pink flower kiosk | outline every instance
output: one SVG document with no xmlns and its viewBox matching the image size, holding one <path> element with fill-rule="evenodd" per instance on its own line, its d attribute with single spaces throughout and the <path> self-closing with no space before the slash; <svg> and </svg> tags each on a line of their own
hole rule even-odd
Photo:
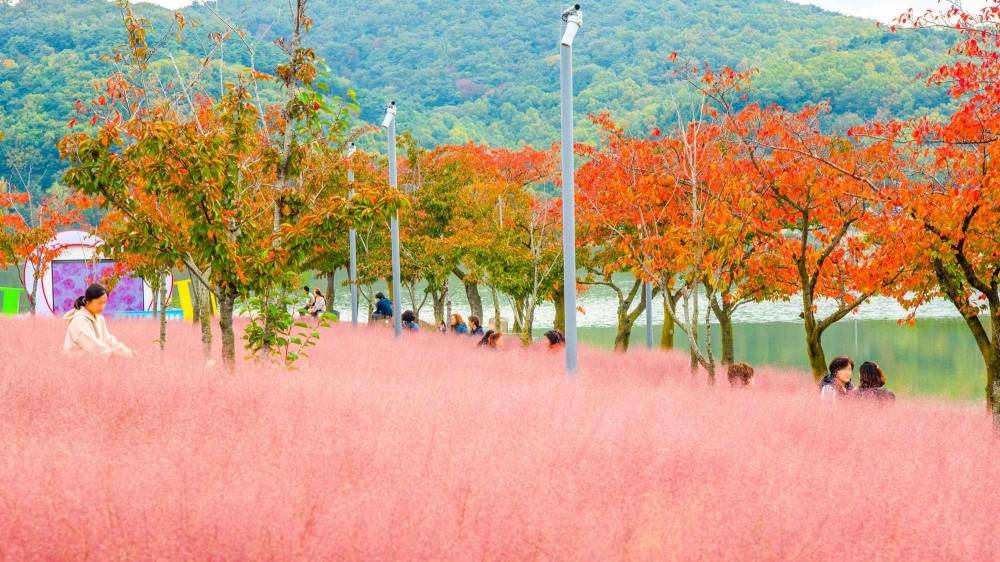
<svg viewBox="0 0 1000 562">
<path fill-rule="evenodd" d="M 36 314 L 40 316 L 60 316 L 71 309 L 76 298 L 83 294 L 88 285 L 95 282 L 100 283 L 115 266 L 116 262 L 101 258 L 100 249 L 104 241 L 84 231 L 73 230 L 59 233 L 48 244 L 48 248 L 58 250 L 55 257 L 46 267 L 40 278 Z M 148 316 L 154 304 L 152 287 L 142 278 L 126 276 L 120 279 L 110 292 L 105 314 L 111 316 Z M 24 273 L 25 286 L 30 287 L 35 274 L 34 267 L 26 262 Z M 173 275 L 164 278 L 168 295 L 172 293 Z"/>
</svg>

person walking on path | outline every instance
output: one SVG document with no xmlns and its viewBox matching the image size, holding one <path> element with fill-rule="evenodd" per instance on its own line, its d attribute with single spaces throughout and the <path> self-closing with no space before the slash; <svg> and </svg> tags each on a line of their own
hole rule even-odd
<svg viewBox="0 0 1000 562">
<path fill-rule="evenodd" d="M 885 376 L 881 368 L 875 362 L 864 362 L 859 369 L 859 377 L 860 381 L 858 393 L 858 397 L 880 401 L 895 401 L 896 398 L 894 393 L 885 388 L 886 380 Z"/>
<path fill-rule="evenodd" d="M 853 374 L 854 363 L 851 358 L 844 356 L 840 356 L 831 361 L 829 369 L 829 373 L 822 381 L 820 396 L 824 399 L 831 400 L 835 400 L 841 397 L 849 396 L 854 393 L 854 388 L 851 381 Z"/>
<path fill-rule="evenodd" d="M 83 354 L 107 357 L 114 356 L 134 357 L 135 353 L 111 334 L 107 327 L 103 312 L 108 301 L 108 292 L 102 285 L 92 284 L 86 290 L 84 295 L 76 299 L 74 306 L 64 317 L 69 323 L 63 345 L 63 351 L 70 354 Z"/>
</svg>

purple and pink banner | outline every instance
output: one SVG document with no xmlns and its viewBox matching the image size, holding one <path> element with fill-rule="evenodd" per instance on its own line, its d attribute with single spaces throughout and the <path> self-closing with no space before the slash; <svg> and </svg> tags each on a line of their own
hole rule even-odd
<svg viewBox="0 0 1000 562">
<path fill-rule="evenodd" d="M 106 277 L 110 277 L 115 264 L 113 261 L 55 261 L 51 263 L 53 310 L 57 315 L 72 309 L 76 298 L 82 295 L 91 283 L 105 283 Z M 121 278 L 110 292 L 105 314 L 109 314 L 144 310 L 144 283 L 142 279 L 126 276 Z"/>
</svg>

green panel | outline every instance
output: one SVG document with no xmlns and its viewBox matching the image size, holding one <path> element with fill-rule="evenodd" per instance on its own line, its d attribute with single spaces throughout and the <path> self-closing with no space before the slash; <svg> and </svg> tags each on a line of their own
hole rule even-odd
<svg viewBox="0 0 1000 562">
<path fill-rule="evenodd" d="M 18 315 L 20 304 L 20 297 L 24 290 L 19 288 L 8 288 L 0 287 L 0 314 L 7 315 Z"/>
</svg>

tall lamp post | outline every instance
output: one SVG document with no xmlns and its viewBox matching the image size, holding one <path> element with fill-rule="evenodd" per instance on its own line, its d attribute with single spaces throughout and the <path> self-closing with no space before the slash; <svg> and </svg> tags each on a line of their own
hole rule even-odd
<svg viewBox="0 0 1000 562">
<path fill-rule="evenodd" d="M 356 229 L 352 227 L 349 231 L 349 277 L 351 296 L 351 314 L 352 326 L 358 326 L 359 305 L 358 300 L 357 265 L 357 250 Z M 353 158 L 356 151 L 355 143 L 351 142 L 349 146 L 347 153 L 349 164 L 347 175 L 348 183 L 350 187 L 349 193 L 349 197 L 353 199 L 354 193 L 354 184 L 355 178 L 354 173 Z"/>
<path fill-rule="evenodd" d="M 393 322 L 395 334 L 398 338 L 402 334 L 401 313 L 400 248 L 398 210 L 394 210 L 390 223 L 391 234 Z M 396 151 L 396 117 L 397 109 L 395 101 L 391 101 L 386 108 L 386 113 L 382 125 L 387 131 L 388 142 L 389 182 L 390 188 L 394 190 L 398 189 Z"/>
<path fill-rule="evenodd" d="M 568 375 L 575 375 L 577 368 L 576 284 L 575 218 L 574 152 L 573 129 L 573 100 L 572 49 L 574 40 L 582 24 L 582 13 L 578 3 L 562 12 L 560 52 L 561 67 L 561 116 L 562 144 L 561 148 L 563 215 L 563 252 L 565 332 L 565 368 Z"/>
</svg>

